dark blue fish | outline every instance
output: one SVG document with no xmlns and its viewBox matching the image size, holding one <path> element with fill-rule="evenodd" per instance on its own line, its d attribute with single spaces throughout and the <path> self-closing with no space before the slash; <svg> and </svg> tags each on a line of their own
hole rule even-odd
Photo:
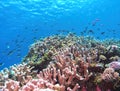
<svg viewBox="0 0 120 91">
<path fill-rule="evenodd" d="M 16 50 L 17 49 L 14 49 L 10 51 L 7 53 L 8 56 L 13 54 Z"/>
<path fill-rule="evenodd" d="M 0 66 L 3 66 L 5 64 L 1 62 L 0 61 Z"/>
<path fill-rule="evenodd" d="M 94 31 L 92 30 L 88 30 L 88 33 L 94 34 Z"/>
<path fill-rule="evenodd" d="M 105 33 L 106 32 L 101 32 L 101 35 L 104 35 Z"/>
</svg>

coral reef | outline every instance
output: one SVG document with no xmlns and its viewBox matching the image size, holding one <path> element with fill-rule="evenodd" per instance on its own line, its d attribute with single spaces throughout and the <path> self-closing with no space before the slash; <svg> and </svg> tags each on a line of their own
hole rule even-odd
<svg viewBox="0 0 120 91">
<path fill-rule="evenodd" d="M 10 67 L 9 69 L 7 68 L 0 72 L 1 84 L 0 84 L 3 91 L 56 91 L 117 91 L 117 89 L 120 89 L 120 41 L 107 40 L 103 41 L 96 40 L 92 37 L 86 36 L 88 37 L 78 36 L 75 35 L 71 33 L 66 36 L 60 35 L 51 36 L 43 39 L 43 40 L 38 41 L 30 46 L 30 49 L 27 55 L 23 59 L 21 64 L 15 65 Z"/>
</svg>

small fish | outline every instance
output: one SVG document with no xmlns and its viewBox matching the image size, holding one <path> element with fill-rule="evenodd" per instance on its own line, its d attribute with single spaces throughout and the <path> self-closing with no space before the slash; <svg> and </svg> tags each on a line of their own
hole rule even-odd
<svg viewBox="0 0 120 91">
<path fill-rule="evenodd" d="M 32 32 L 37 33 L 38 29 L 33 29 Z"/>
<path fill-rule="evenodd" d="M 22 43 L 25 42 L 25 38 L 23 38 L 23 39 L 18 42 Z"/>
<path fill-rule="evenodd" d="M 35 35 L 32 40 L 35 42 L 37 41 L 37 37 Z"/>
<path fill-rule="evenodd" d="M 96 26 L 96 24 L 99 20 L 100 22 L 100 19 L 96 19 L 92 22 L 92 26 Z"/>
<path fill-rule="evenodd" d="M 84 34 L 83 30 L 81 33 L 80 31 L 80 35 L 84 35 Z"/>
<path fill-rule="evenodd" d="M 94 34 L 94 31 L 92 30 L 88 30 L 88 33 L 90 33 Z"/>
<path fill-rule="evenodd" d="M 100 39 L 100 37 L 95 37 L 98 39 Z"/>
<path fill-rule="evenodd" d="M 0 66 L 3 66 L 5 64 L 1 62 L 0 61 Z"/>
<path fill-rule="evenodd" d="M 13 54 L 16 50 L 17 49 L 14 49 L 10 51 L 7 53 L 8 56 Z"/>
<path fill-rule="evenodd" d="M 105 32 L 101 32 L 102 35 L 106 33 Z"/>
<path fill-rule="evenodd" d="M 113 33 L 116 33 L 116 30 L 113 29 L 113 31 L 112 29 Z"/>
</svg>

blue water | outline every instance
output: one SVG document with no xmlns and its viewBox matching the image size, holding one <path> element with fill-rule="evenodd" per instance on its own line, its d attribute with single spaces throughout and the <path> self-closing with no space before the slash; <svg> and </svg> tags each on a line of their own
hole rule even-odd
<svg viewBox="0 0 120 91">
<path fill-rule="evenodd" d="M 2 62 L 4 63 L 1 67 L 0 65 L 0 70 L 11 65 L 20 63 L 20 62 L 25 55 L 26 55 L 29 50 L 29 46 L 37 39 L 44 38 L 44 37 L 52 35 L 61 33 L 62 34 L 67 34 L 67 31 L 77 33 L 75 34 L 80 35 L 83 30 L 88 29 L 92 30 L 95 32 L 91 34 L 84 33 L 84 36 L 89 35 L 93 36 L 96 38 L 100 38 L 101 40 L 106 39 L 112 38 L 116 39 L 120 39 L 120 0 L 0 0 L 0 63 Z M 103 33 L 105 34 L 100 34 Z"/>
</svg>

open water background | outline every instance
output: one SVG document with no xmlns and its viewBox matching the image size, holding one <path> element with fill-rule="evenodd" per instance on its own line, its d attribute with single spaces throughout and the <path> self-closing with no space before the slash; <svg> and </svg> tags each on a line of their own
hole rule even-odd
<svg viewBox="0 0 120 91">
<path fill-rule="evenodd" d="M 73 32 L 79 35 L 83 32 L 84 32 L 83 36 L 89 35 L 102 40 L 105 39 L 109 39 L 111 38 L 116 39 L 120 39 L 120 0 L 0 0 L 0 64 L 1 62 L 5 63 L 1 66 L 0 65 L 0 70 L 11 65 L 20 63 L 22 59 L 27 53 L 29 49 L 30 44 L 34 43 L 35 40 L 48 36 L 56 34 L 66 34 L 69 32 Z M 92 33 L 87 33 L 83 30 L 91 30 L 94 32 Z"/>
</svg>

